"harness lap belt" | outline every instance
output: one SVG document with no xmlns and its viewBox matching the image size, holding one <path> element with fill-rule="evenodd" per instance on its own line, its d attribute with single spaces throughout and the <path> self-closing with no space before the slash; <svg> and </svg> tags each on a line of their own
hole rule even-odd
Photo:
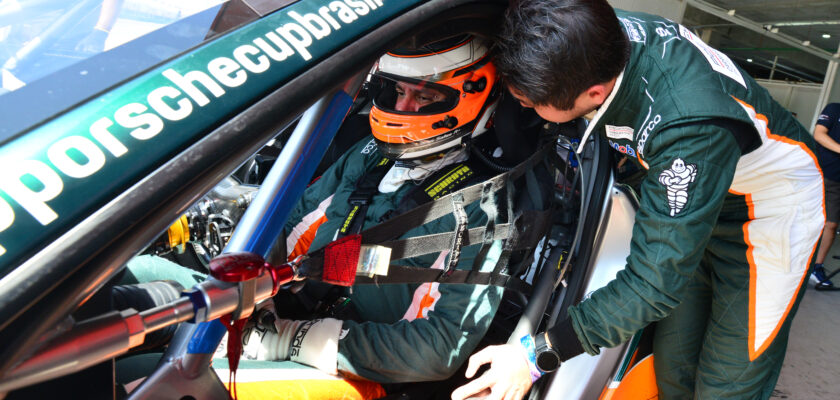
<svg viewBox="0 0 840 400">
<path fill-rule="evenodd" d="M 551 224 L 551 210 L 535 210 L 523 211 L 514 216 L 512 209 L 512 196 L 508 193 L 508 221 L 514 221 L 502 224 L 495 223 L 495 210 L 488 213 L 486 206 L 490 197 L 503 188 L 512 187 L 511 183 L 533 168 L 536 164 L 545 158 L 552 146 L 545 146 L 530 157 L 510 170 L 480 183 L 455 191 L 430 202 L 424 203 L 358 234 L 349 234 L 311 253 L 302 261 L 298 273 L 306 278 L 320 280 L 338 285 L 439 282 L 443 283 L 482 284 L 501 286 L 524 293 L 530 290 L 529 284 L 501 272 L 503 265 L 497 265 L 493 272 L 478 272 L 481 262 L 476 262 L 471 270 L 456 270 L 457 257 L 462 247 L 477 244 L 484 244 L 483 249 L 494 240 L 506 240 L 503 253 L 531 248 L 542 237 Z M 360 245 L 380 245 L 391 248 L 391 260 L 398 260 L 448 250 L 455 262 L 447 264 L 443 270 L 390 264 L 387 276 L 355 276 Z M 466 229 L 466 218 L 462 219 L 454 231 L 402 239 L 395 239 L 409 229 L 423 225 L 453 212 L 480 199 L 484 210 L 490 218 L 486 227 Z M 507 255 L 503 254 L 498 264 L 506 263 Z"/>
</svg>

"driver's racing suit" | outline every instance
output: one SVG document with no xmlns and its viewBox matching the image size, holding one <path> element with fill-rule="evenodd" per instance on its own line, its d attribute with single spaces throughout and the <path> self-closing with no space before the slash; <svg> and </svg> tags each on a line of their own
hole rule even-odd
<svg viewBox="0 0 840 400">
<path fill-rule="evenodd" d="M 501 298 L 503 289 L 496 286 L 425 283 L 423 284 L 357 285 L 352 288 L 349 304 L 355 311 L 360 322 L 349 320 L 343 322 L 338 343 L 337 370 L 378 382 L 404 382 L 446 379 L 463 363 L 487 331 Z M 322 247 L 332 241 L 351 209 L 348 199 L 360 177 L 382 159 L 373 140 L 367 137 L 355 145 L 306 190 L 302 198 L 291 214 L 286 226 L 288 251 L 291 258 Z M 411 172 L 397 164 L 379 185 L 379 193 L 375 194 L 365 216 L 364 229 L 378 224 L 393 210 L 397 209 L 406 193 L 422 179 L 416 167 Z M 452 231 L 455 226 L 454 217 L 450 214 L 434 221 L 407 231 L 400 237 L 404 238 Z M 442 268 L 447 254 L 433 254 L 397 262 L 404 265 Z M 470 228 L 484 226 L 487 217 L 476 202 L 465 207 Z M 444 162 L 432 162 L 425 165 L 429 170 L 453 167 L 459 163 L 446 164 L 466 157 L 465 150 L 447 155 Z M 458 266 L 470 267 L 480 246 L 463 247 Z M 487 255 L 482 271 L 492 270 L 498 258 L 501 245 Z"/>
<path fill-rule="evenodd" d="M 660 398 L 768 398 L 774 387 L 783 361 L 790 324 L 804 290 L 806 279 L 824 222 L 822 176 L 813 152 L 815 142 L 805 129 L 761 87 L 720 52 L 708 46 L 686 28 L 658 16 L 616 11 L 631 44 L 631 59 L 588 129 L 600 133 L 609 144 L 648 171 L 640 185 L 640 208 L 636 216 L 627 266 L 613 281 L 570 310 L 570 317 L 548 331 L 551 342 L 566 348 L 566 357 L 585 351 L 594 355 L 600 347 L 616 346 L 650 323 L 657 321 L 653 355 Z"/>
<path fill-rule="evenodd" d="M 349 295 L 348 319 L 338 322 L 341 330 L 319 329 L 320 323 L 331 318 L 319 319 L 297 332 L 304 346 L 321 347 L 324 342 L 338 342 L 338 351 L 325 363 L 322 356 L 313 362 L 311 358 L 291 356 L 291 361 L 265 361 L 242 359 L 236 376 L 238 394 L 243 398 L 261 398 L 279 393 L 285 396 L 315 398 L 377 398 L 385 395 L 384 389 L 375 383 L 393 383 L 443 380 L 452 375 L 472 352 L 486 333 L 500 303 L 504 289 L 498 286 L 463 284 L 442 284 L 431 282 L 420 284 L 354 285 Z M 313 183 L 308 187 L 290 215 L 285 228 L 287 251 L 291 259 L 332 242 L 351 209 L 348 199 L 360 177 L 383 159 L 370 135 L 349 149 Z M 445 188 L 438 184 L 453 176 L 461 180 L 461 187 L 479 182 L 495 175 L 468 159 L 468 150 L 462 149 L 449 152 L 444 158 L 409 169 L 404 162 L 396 164 L 381 181 L 365 215 L 363 230 L 377 225 L 399 207 L 413 189 Z M 126 283 L 148 282 L 162 279 L 175 280 L 184 287 L 190 287 L 205 279 L 203 275 L 159 257 L 141 256 L 129 263 Z M 405 238 L 453 231 L 456 223 L 451 213 L 427 224 L 405 231 L 400 237 Z M 403 265 L 442 268 L 448 258 L 448 251 L 392 262 Z M 485 226 L 487 217 L 477 201 L 464 207 L 470 228 Z M 275 297 L 278 318 L 309 318 L 283 302 L 295 296 L 280 292 L 287 297 Z M 471 268 L 480 247 L 480 243 L 461 248 L 458 268 Z M 501 255 L 501 241 L 492 244 L 481 268 L 482 273 L 492 271 Z M 228 376 L 227 362 L 218 359 L 213 365 L 219 376 Z M 492 130 L 478 138 L 494 144 Z M 434 182 L 426 177 L 439 170 L 444 174 Z M 225 349 L 221 347 L 216 356 L 225 357 Z M 316 371 L 301 364 L 319 367 L 322 371 Z M 333 376 L 338 371 L 348 380 Z M 359 377 L 373 382 L 358 381 Z"/>
</svg>

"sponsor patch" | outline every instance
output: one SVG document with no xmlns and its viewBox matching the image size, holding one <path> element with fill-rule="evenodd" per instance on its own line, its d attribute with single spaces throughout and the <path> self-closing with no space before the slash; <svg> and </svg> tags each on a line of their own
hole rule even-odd
<svg viewBox="0 0 840 400">
<path fill-rule="evenodd" d="M 742 75 L 730 58 L 721 52 L 711 47 L 704 42 L 692 32 L 680 24 L 680 34 L 687 39 L 698 49 L 711 65 L 714 70 L 734 80 L 746 88 L 747 86 Z"/>
<path fill-rule="evenodd" d="M 695 180 L 697 169 L 696 164 L 687 164 L 680 158 L 676 158 L 672 163 L 671 168 L 663 171 L 658 178 L 659 182 L 666 187 L 667 199 L 667 203 L 670 210 L 670 216 L 673 217 L 684 209 L 688 201 L 689 194 L 688 190 L 689 184 Z"/>
<path fill-rule="evenodd" d="M 607 137 L 613 139 L 633 140 L 634 132 L 634 128 L 627 126 L 620 126 L 606 125 L 605 128 Z"/>
<path fill-rule="evenodd" d="M 667 52 L 668 48 L 668 44 L 675 40 L 681 40 L 677 34 L 677 29 L 674 25 L 668 24 L 662 23 L 664 22 L 655 21 L 659 26 L 654 30 L 664 41 L 662 44 L 662 53 L 661 57 L 664 58 Z"/>
<path fill-rule="evenodd" d="M 621 145 L 611 140 L 608 140 L 609 143 L 611 147 L 615 149 L 615 150 L 627 155 L 635 158 L 636 157 L 636 152 L 631 145 Z"/>
<path fill-rule="evenodd" d="M 619 18 L 623 24 L 628 35 L 629 40 L 636 42 L 642 43 L 646 43 L 646 32 L 643 27 L 639 22 L 625 18 Z"/>
</svg>

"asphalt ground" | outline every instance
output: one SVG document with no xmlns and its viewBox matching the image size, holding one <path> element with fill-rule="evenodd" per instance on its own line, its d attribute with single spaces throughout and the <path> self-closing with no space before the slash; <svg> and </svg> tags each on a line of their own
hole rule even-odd
<svg viewBox="0 0 840 400">
<path fill-rule="evenodd" d="M 810 280 L 791 329 L 785 361 L 772 399 L 806 400 L 819 399 L 840 399 L 840 291 L 818 291 L 814 289 L 814 281 Z M 836 239 L 824 264 L 828 273 L 840 268 L 840 260 L 832 256 L 840 256 L 840 241 Z M 840 288 L 840 273 L 832 279 L 836 286 Z"/>
</svg>

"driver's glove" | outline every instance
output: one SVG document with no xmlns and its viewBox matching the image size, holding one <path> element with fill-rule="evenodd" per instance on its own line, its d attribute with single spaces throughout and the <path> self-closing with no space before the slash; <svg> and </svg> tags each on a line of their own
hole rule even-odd
<svg viewBox="0 0 840 400">
<path fill-rule="evenodd" d="M 280 319 L 273 313 L 273 305 L 269 307 L 260 307 L 252 319 L 256 323 L 246 325 L 243 335 L 243 355 L 244 359 L 278 361 L 289 360 L 312 366 L 329 373 L 336 374 L 338 341 L 342 325 L 342 321 L 330 318 L 311 320 L 296 320 Z"/>
</svg>

